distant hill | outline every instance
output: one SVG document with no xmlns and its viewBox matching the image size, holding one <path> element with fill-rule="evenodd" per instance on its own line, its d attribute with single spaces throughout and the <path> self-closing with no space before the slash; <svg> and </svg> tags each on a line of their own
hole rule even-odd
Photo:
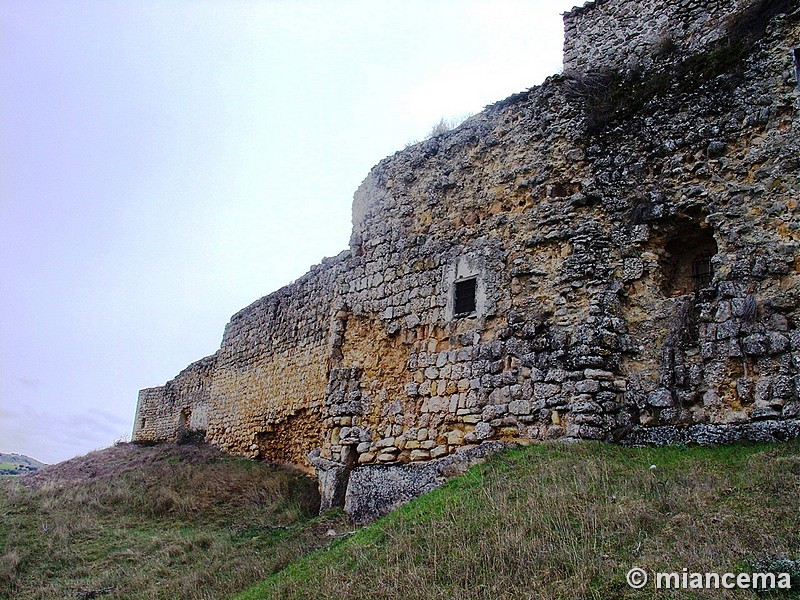
<svg viewBox="0 0 800 600">
<path fill-rule="evenodd" d="M 33 473 L 46 466 L 46 464 L 24 455 L 12 453 L 0 453 L 0 476 L 13 476 Z"/>
</svg>

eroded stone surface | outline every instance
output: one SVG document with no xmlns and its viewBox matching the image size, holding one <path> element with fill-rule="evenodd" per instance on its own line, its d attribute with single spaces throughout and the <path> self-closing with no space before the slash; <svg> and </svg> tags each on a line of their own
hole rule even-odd
<svg viewBox="0 0 800 600">
<path fill-rule="evenodd" d="M 367 523 L 395 509 L 411 500 L 440 486 L 448 478 L 462 473 L 472 466 L 482 461 L 489 455 L 503 448 L 504 444 L 500 442 L 488 442 L 477 446 L 461 448 L 453 454 L 434 460 L 416 463 L 368 466 L 360 467 L 352 471 L 344 505 L 345 510 L 356 523 Z"/>
</svg>

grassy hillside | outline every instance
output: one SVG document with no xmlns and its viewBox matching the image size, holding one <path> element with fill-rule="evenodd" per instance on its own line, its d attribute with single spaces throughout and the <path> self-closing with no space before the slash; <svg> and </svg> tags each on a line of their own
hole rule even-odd
<svg viewBox="0 0 800 600">
<path fill-rule="evenodd" d="M 165 445 L 149 447 L 123 444 L 46 468 L 37 474 L 0 481 L 0 598 L 38 599 L 75 598 L 223 598 L 261 579 L 332 539 L 327 530 L 344 531 L 342 516 L 314 519 L 317 507 L 316 484 L 305 476 L 251 461 L 227 457 L 208 447 Z"/>
<path fill-rule="evenodd" d="M 794 569 L 796 590 L 800 583 L 800 444 L 699 448 L 632 449 L 587 443 L 571 445 L 541 445 L 504 452 L 389 516 L 354 532 L 339 512 L 315 518 L 316 484 L 299 474 L 220 454 L 209 447 L 164 445 L 149 447 L 124 444 L 47 468 L 37 474 L 0 482 L 0 598 L 42 599 L 71 598 L 229 598 L 252 585 L 237 599 L 463 598 L 467 599 L 727 597 L 721 590 L 696 595 L 630 590 L 624 576 L 635 565 L 650 571 L 746 571 L 770 569 Z M 729 592 L 730 598 L 764 597 L 750 592 Z"/>
<path fill-rule="evenodd" d="M 5 476 L 16 476 L 35 472 L 47 465 L 27 456 L 13 453 L 0 453 L 0 477 Z"/>
<path fill-rule="evenodd" d="M 800 560 L 800 446 L 794 445 L 705 448 L 632 449 L 596 444 L 534 446 L 501 454 L 329 549 L 307 557 L 239 596 L 236 600 L 308 598 L 381 599 L 434 598 L 468 599 L 730 597 L 764 597 L 748 590 L 669 593 L 650 586 L 637 593 L 626 585 L 625 575 L 634 565 L 651 571 L 744 572 L 767 569 L 794 570 L 793 591 L 776 597 L 798 597 Z"/>
</svg>

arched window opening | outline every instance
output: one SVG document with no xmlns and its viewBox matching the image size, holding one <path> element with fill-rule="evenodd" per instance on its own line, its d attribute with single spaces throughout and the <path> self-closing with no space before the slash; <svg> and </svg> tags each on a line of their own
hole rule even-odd
<svg viewBox="0 0 800 600">
<path fill-rule="evenodd" d="M 718 247 L 710 228 L 704 228 L 695 222 L 686 221 L 679 223 L 674 234 L 667 243 L 661 258 L 662 278 L 662 288 L 666 296 L 678 296 L 698 291 L 710 286 L 713 281 L 713 269 L 712 258 L 718 253 Z"/>
</svg>

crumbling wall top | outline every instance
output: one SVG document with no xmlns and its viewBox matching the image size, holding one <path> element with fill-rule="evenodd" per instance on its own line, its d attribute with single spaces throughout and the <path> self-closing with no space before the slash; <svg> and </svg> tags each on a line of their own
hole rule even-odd
<svg viewBox="0 0 800 600">
<path fill-rule="evenodd" d="M 667 2 L 643 2 L 636 0 L 595 0 L 564 14 L 565 33 L 563 66 L 565 73 L 581 75 L 592 71 L 647 68 L 652 62 L 653 57 L 664 51 L 677 49 L 691 51 L 698 51 L 726 35 L 726 28 L 731 16 L 753 5 L 758 4 L 759 0 L 679 0 Z"/>
</svg>

